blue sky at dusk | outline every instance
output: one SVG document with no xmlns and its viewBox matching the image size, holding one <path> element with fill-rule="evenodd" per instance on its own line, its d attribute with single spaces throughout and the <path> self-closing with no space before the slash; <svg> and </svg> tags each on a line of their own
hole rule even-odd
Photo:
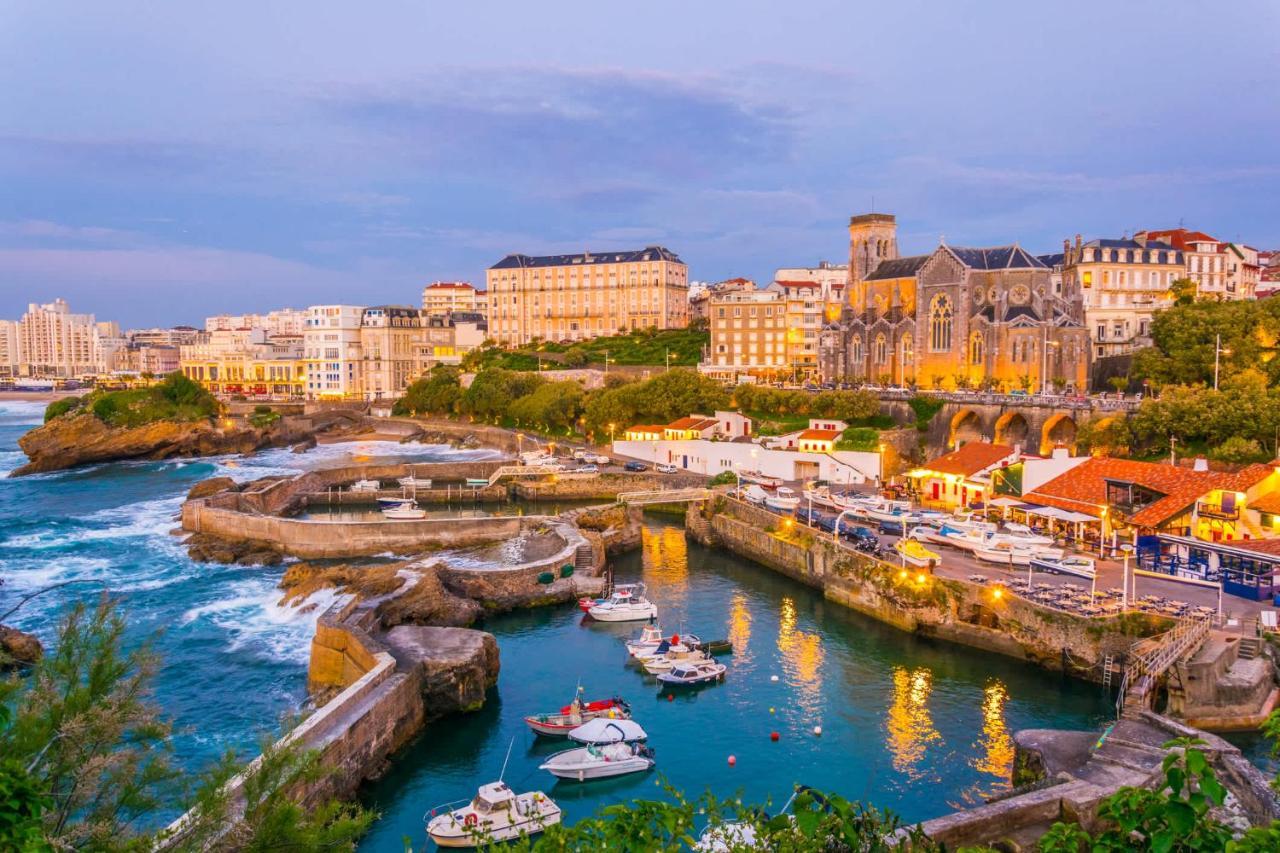
<svg viewBox="0 0 1280 853">
<path fill-rule="evenodd" d="M 422 285 L 437 278 L 483 281 L 483 270 L 509 252 L 544 253 L 665 245 L 682 255 L 693 279 L 768 278 L 776 266 L 845 259 L 847 216 L 873 209 L 897 214 L 904 251 L 927 251 L 941 236 L 955 245 L 1021 244 L 1037 251 L 1054 251 L 1068 235 L 1107 236 L 1180 223 L 1268 249 L 1280 243 L 1280 2 L 1256 0 L 1213 5 L 1184 2 L 798 2 L 498 3 L 377 2 L 43 3 L 0 2 L 0 316 L 18 317 L 28 302 L 67 297 L 74 308 L 131 326 L 196 322 L 209 313 L 344 301 L 417 303 Z"/>
</svg>

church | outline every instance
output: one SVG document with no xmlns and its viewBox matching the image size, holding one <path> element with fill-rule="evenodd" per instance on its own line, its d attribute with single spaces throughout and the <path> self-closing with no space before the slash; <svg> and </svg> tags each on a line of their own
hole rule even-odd
<svg viewBox="0 0 1280 853">
<path fill-rule="evenodd" d="M 1008 391 L 1084 391 L 1087 386 L 1089 345 L 1080 292 L 1047 263 L 1016 245 L 988 248 L 959 248 L 942 243 L 928 255 L 899 257 L 895 216 L 872 212 L 850 218 L 850 258 L 847 300 L 839 320 L 825 325 L 819 340 L 819 368 L 824 382 L 865 382 L 938 389 L 977 388 Z"/>
</svg>

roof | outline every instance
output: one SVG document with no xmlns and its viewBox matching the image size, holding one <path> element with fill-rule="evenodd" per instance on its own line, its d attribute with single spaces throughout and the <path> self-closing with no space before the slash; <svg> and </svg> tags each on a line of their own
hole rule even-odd
<svg viewBox="0 0 1280 853">
<path fill-rule="evenodd" d="M 477 290 L 474 286 L 466 282 L 448 282 L 438 281 L 427 285 L 426 289 L 456 289 Z"/>
<path fill-rule="evenodd" d="M 638 425 L 627 428 L 626 432 L 641 432 L 662 433 L 667 427 L 664 425 Z"/>
<path fill-rule="evenodd" d="M 1177 229 L 1153 230 L 1141 232 L 1149 239 L 1165 240 L 1177 249 L 1186 251 L 1191 243 L 1206 242 L 1218 243 L 1217 239 L 1203 232 L 1188 230 L 1184 228 Z"/>
<path fill-rule="evenodd" d="M 817 281 L 780 280 L 774 283 L 785 288 L 820 288 L 821 286 Z"/>
<path fill-rule="evenodd" d="M 1037 255 L 1037 258 L 1041 263 L 1050 268 L 1062 265 L 1065 259 L 1064 253 L 1057 253 Z"/>
<path fill-rule="evenodd" d="M 581 265 L 667 261 L 677 263 L 683 263 L 677 255 L 664 247 L 656 246 L 648 246 L 642 249 L 597 253 L 566 254 L 543 256 L 530 256 L 522 254 L 509 254 L 489 269 L 506 269 L 551 267 Z"/>
<path fill-rule="evenodd" d="M 837 430 L 813 429 L 806 429 L 797 436 L 798 441 L 799 440 L 835 441 L 842 433 Z"/>
<path fill-rule="evenodd" d="M 866 280 L 878 280 L 914 277 L 931 255 L 922 255 L 882 261 L 870 274 L 866 276 Z"/>
<path fill-rule="evenodd" d="M 1009 446 L 976 441 L 972 441 L 951 452 L 929 461 L 923 466 L 926 470 L 938 473 L 971 476 L 979 473 L 996 465 L 1015 454 L 1015 448 Z"/>
<path fill-rule="evenodd" d="M 1040 269 L 1047 266 L 1040 260 L 1015 244 L 1011 246 L 989 248 L 970 248 L 946 246 L 949 251 L 967 267 L 984 270 L 1035 268 Z"/>
<path fill-rule="evenodd" d="M 665 429 L 670 429 L 687 430 L 691 429 L 702 430 L 714 426 L 718 424 L 718 420 L 714 418 L 710 418 L 689 416 L 674 421 L 666 426 Z"/>
<path fill-rule="evenodd" d="M 1154 527 L 1181 513 L 1203 495 L 1216 489 L 1239 491 L 1257 483 L 1271 473 L 1271 467 L 1264 465 L 1251 465 L 1235 473 L 1201 471 L 1172 465 L 1106 457 L 1093 457 L 1023 496 L 1027 501 L 1077 511 L 1084 511 L 1096 517 L 1107 504 L 1106 490 L 1108 481 L 1129 482 L 1152 490 L 1164 496 L 1140 509 L 1128 519 L 1133 524 Z"/>
</svg>

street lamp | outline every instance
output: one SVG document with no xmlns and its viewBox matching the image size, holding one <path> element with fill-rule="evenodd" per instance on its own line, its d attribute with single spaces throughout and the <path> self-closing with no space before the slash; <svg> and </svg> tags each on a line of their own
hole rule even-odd
<svg viewBox="0 0 1280 853">
<path fill-rule="evenodd" d="M 614 436 L 616 427 L 614 422 L 610 422 L 608 425 L 610 435 L 610 439 L 611 445 L 614 441 Z"/>
<path fill-rule="evenodd" d="M 1213 386 L 1215 391 L 1219 389 L 1220 355 L 1222 354 L 1231 355 L 1231 349 L 1221 347 L 1221 335 L 1216 333 L 1215 338 L 1214 380 Z"/>
<path fill-rule="evenodd" d="M 1122 597 L 1123 607 L 1123 611 L 1129 610 L 1130 594 L 1130 574 L 1129 565 L 1130 553 L 1133 549 L 1132 545 L 1126 543 L 1120 546 L 1123 553 L 1123 563 L 1122 574 L 1123 592 Z M 1136 588 L 1134 591 L 1136 596 Z"/>
</svg>

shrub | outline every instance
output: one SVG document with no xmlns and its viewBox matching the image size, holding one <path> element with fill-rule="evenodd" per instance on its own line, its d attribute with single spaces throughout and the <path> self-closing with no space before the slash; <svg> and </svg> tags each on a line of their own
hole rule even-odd
<svg viewBox="0 0 1280 853">
<path fill-rule="evenodd" d="M 44 422 L 48 422 L 53 419 L 78 409 L 82 407 L 84 401 L 82 397 L 71 396 L 57 400 L 52 403 L 46 408 L 44 416 Z"/>
<path fill-rule="evenodd" d="M 1228 438 L 1216 447 L 1210 450 L 1208 455 L 1215 460 L 1231 463 L 1246 463 L 1266 460 L 1269 456 L 1257 440 L 1240 436 L 1233 436 Z"/>
<path fill-rule="evenodd" d="M 118 407 L 114 394 L 107 394 L 96 399 L 93 403 L 91 409 L 94 416 L 105 423 L 111 423 L 118 411 Z"/>
<path fill-rule="evenodd" d="M 869 427 L 849 427 L 835 444 L 835 450 L 864 451 L 873 451 L 877 449 L 879 442 L 879 431 Z"/>
<path fill-rule="evenodd" d="M 930 422 L 944 406 L 944 401 L 928 396 L 915 396 L 908 400 L 908 404 L 916 417 L 916 427 L 918 431 L 926 431 Z"/>
<path fill-rule="evenodd" d="M 708 484 L 710 486 L 714 486 L 737 483 L 737 475 L 732 471 L 723 471 L 711 478 Z"/>
</svg>

